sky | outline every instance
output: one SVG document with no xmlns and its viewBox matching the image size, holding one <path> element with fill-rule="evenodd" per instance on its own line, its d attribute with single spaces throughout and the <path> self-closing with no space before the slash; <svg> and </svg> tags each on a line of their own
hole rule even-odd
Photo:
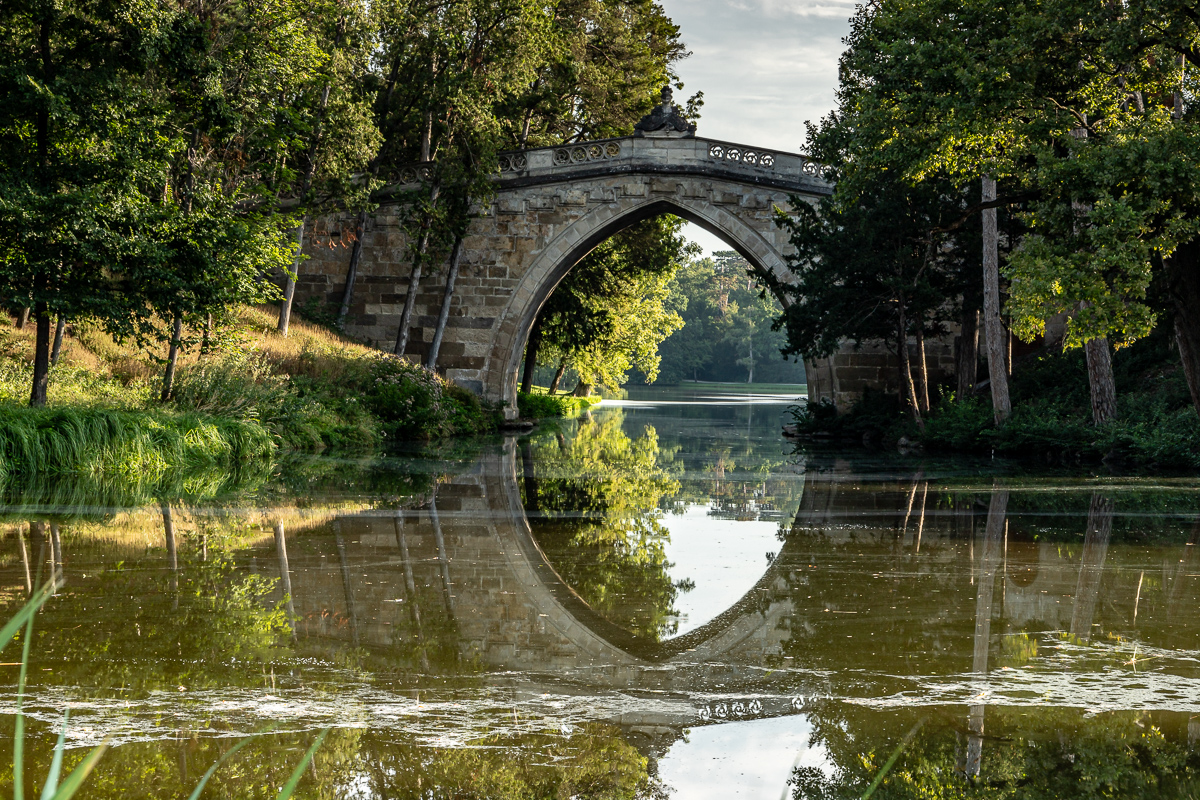
<svg viewBox="0 0 1200 800">
<path fill-rule="evenodd" d="M 803 151 L 806 120 L 817 121 L 834 109 L 838 62 L 855 4 L 854 0 L 659 0 L 667 13 L 681 28 L 681 37 L 693 54 L 678 65 L 678 73 L 686 88 L 675 97 L 680 104 L 696 91 L 703 91 L 705 101 L 697 131 L 703 137 L 789 152 Z M 689 224 L 684 235 L 700 244 L 706 253 L 730 247 L 699 227 Z"/>
</svg>

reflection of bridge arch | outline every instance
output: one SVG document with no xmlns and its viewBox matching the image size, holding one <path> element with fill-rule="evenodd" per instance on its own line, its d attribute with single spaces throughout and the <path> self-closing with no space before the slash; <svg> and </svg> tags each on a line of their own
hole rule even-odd
<svg viewBox="0 0 1200 800">
<path fill-rule="evenodd" d="M 391 512 L 369 512 L 340 518 L 336 549 L 320 555 L 322 565 L 340 564 L 340 569 L 305 570 L 293 562 L 291 584 L 301 635 L 352 639 L 371 649 L 400 645 L 393 633 L 410 623 L 406 582 L 425 587 L 429 604 L 441 605 L 439 584 L 448 588 L 444 607 L 453 618 L 457 646 L 464 657 L 497 667 L 538 672 L 634 668 L 728 662 L 766 665 L 768 658 L 779 653 L 788 633 L 784 620 L 793 610 L 786 593 L 787 577 L 777 565 L 786 563 L 787 545 L 752 589 L 722 614 L 695 631 L 661 643 L 639 639 L 598 615 L 559 577 L 532 536 L 519 492 L 515 441 L 510 439 L 502 452 L 484 456 L 477 467 L 438 486 L 436 514 L 410 512 L 401 528 Z M 427 626 L 437 608 L 419 610 Z M 297 545 L 289 545 L 294 562 L 301 555 Z"/>
</svg>

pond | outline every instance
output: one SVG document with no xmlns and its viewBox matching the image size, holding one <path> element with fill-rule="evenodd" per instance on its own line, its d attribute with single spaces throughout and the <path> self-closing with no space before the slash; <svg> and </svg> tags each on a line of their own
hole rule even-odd
<svg viewBox="0 0 1200 800">
<path fill-rule="evenodd" d="M 1200 789 L 1200 482 L 1187 478 L 1036 472 L 1007 462 L 893 455 L 854 449 L 798 449 L 779 435 L 793 391 L 702 388 L 638 388 L 579 419 L 543 425 L 529 434 L 365 460 L 314 458 L 285 463 L 272 474 L 190 475 L 148 486 L 84 480 L 7 488 L 0 530 L 0 580 L 7 619 L 48 579 L 55 592 L 35 619 L 25 694 L 25 792 L 39 793 L 62 729 L 68 769 L 101 742 L 108 747 L 77 797 L 185 798 L 220 756 L 243 743 L 212 775 L 203 797 L 274 798 L 322 731 L 329 730 L 301 778 L 296 798 L 598 798 L 1195 797 Z M 0 791 L 10 792 L 21 652 L 19 639 L 0 654 Z"/>
</svg>

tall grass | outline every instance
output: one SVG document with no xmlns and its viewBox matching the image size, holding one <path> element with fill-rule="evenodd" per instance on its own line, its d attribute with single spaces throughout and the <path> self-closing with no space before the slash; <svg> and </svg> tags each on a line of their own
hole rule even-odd
<svg viewBox="0 0 1200 800">
<path fill-rule="evenodd" d="M 0 404 L 0 481 L 16 475 L 30 476 L 42 474 L 119 475 L 131 479 L 156 479 L 170 471 L 212 467 L 227 467 L 270 458 L 275 446 L 268 431 L 255 421 L 215 417 L 194 413 L 174 413 L 153 409 L 135 411 L 90 407 L 27 408 Z"/>
</svg>

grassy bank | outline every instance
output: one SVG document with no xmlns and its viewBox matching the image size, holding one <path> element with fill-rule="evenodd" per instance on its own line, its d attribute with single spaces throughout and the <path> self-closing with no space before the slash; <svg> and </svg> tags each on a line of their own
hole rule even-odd
<svg viewBox="0 0 1200 800">
<path fill-rule="evenodd" d="M 544 387 L 533 386 L 531 393 L 518 393 L 518 409 L 520 417 L 526 419 L 571 418 L 579 416 L 592 406 L 601 402 L 601 397 L 577 397 L 566 394 L 550 395 Z"/>
<path fill-rule="evenodd" d="M 896 396 L 869 393 L 853 408 L 840 416 L 829 404 L 795 408 L 797 432 L 804 438 L 861 442 L 877 446 L 893 446 L 904 438 L 930 451 L 990 453 L 1054 464 L 1094 463 L 1191 471 L 1200 469 L 1200 424 L 1170 340 L 1158 334 L 1114 353 L 1114 373 L 1118 393 L 1119 419 L 1100 428 L 1092 424 L 1086 367 L 1082 351 L 1034 356 L 1015 367 L 1010 386 L 1014 414 L 1000 429 L 994 425 L 990 397 L 986 393 L 960 401 L 944 391 L 926 420 L 924 432 L 904 413 Z"/>
<path fill-rule="evenodd" d="M 434 439 L 495 430 L 500 411 L 423 368 L 352 341 L 321 327 L 294 321 L 288 338 L 277 335 L 273 310 L 241 308 L 219 328 L 208 355 L 200 356 L 195 345 L 181 360 L 171 401 L 160 403 L 162 363 L 155 355 L 118 342 L 86 323 L 71 326 L 59 363 L 51 369 L 48 406 L 44 409 L 25 408 L 31 378 L 32 326 L 18 331 L 7 318 L 0 323 L 0 475 L 58 472 L 152 474 L 204 465 L 223 466 L 268 458 L 277 449 L 310 453 L 330 449 L 371 452 L 393 442 Z"/>
</svg>

